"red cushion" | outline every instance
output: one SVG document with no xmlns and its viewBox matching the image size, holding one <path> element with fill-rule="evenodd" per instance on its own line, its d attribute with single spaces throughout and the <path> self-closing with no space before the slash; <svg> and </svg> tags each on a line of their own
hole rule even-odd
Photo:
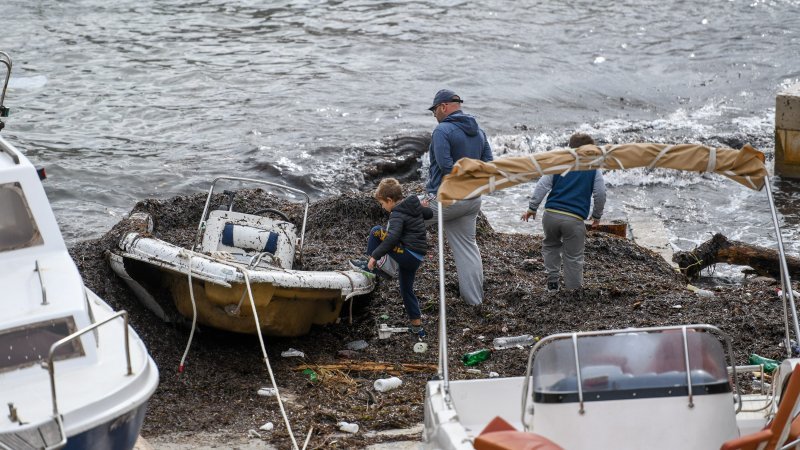
<svg viewBox="0 0 800 450">
<path fill-rule="evenodd" d="M 548 439 L 540 435 L 512 430 L 506 431 L 497 431 L 479 435 L 474 442 L 474 448 L 477 450 L 562 450 L 564 449 Z"/>
</svg>

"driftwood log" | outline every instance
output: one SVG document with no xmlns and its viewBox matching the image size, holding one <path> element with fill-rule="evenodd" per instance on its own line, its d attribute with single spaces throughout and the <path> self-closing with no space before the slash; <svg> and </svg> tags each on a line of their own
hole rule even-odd
<svg viewBox="0 0 800 450">
<path fill-rule="evenodd" d="M 698 277 L 702 269 L 717 263 L 725 263 L 735 265 L 750 266 L 757 274 L 780 279 L 779 255 L 777 250 L 769 249 L 740 242 L 728 240 L 724 235 L 718 233 L 708 240 L 691 251 L 674 253 L 672 261 L 677 263 L 680 269 L 688 278 L 693 279 Z M 790 276 L 795 279 L 800 273 L 800 259 L 788 256 L 786 258 Z"/>
</svg>

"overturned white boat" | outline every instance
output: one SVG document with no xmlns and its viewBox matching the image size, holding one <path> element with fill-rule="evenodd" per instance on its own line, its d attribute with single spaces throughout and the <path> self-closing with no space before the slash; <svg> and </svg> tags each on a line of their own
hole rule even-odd
<svg viewBox="0 0 800 450">
<path fill-rule="evenodd" d="M 119 243 L 119 250 L 109 253 L 109 261 L 113 270 L 126 281 L 145 305 L 166 321 L 169 317 L 168 308 L 173 307 L 151 291 L 166 288 L 178 312 L 203 324 L 225 330 L 243 333 L 260 333 L 276 336 L 296 336 L 306 334 L 314 324 L 321 325 L 335 322 L 339 318 L 344 301 L 371 292 L 375 285 L 374 279 L 356 271 L 310 271 L 293 269 L 295 260 L 302 257 L 309 203 L 309 195 L 299 190 L 271 182 L 235 177 L 218 177 L 211 185 L 192 250 L 152 237 L 152 219 L 146 215 L 133 215 L 131 219 L 140 223 L 140 231 L 126 234 Z M 229 203 L 224 209 L 209 210 L 215 187 L 221 180 L 252 183 L 283 190 L 301 197 L 304 201 L 303 221 L 299 233 L 286 214 L 278 210 L 268 209 L 251 214 L 233 211 L 235 193 L 228 191 Z"/>
<path fill-rule="evenodd" d="M 796 418 L 800 393 L 800 366 L 790 353 L 773 378 L 773 390 L 741 396 L 736 375 L 744 369 L 763 372 L 763 366 L 735 366 L 729 339 L 717 328 L 706 324 L 556 334 L 542 339 L 531 349 L 526 372 L 520 377 L 450 381 L 447 366 L 447 339 L 441 225 L 441 213 L 439 217 L 440 309 L 439 379 L 426 385 L 424 447 L 434 449 L 631 449 L 717 449 L 796 448 L 800 434 L 800 419 Z M 577 170 L 667 167 L 682 170 L 719 173 L 755 190 L 766 189 L 781 257 L 782 284 L 786 309 L 786 348 L 789 353 L 789 327 L 799 339 L 800 329 L 778 222 L 762 154 L 748 146 L 739 151 L 692 145 L 626 144 L 545 152 L 524 157 L 504 158 L 488 163 L 462 158 L 440 188 L 438 201 L 447 204 L 538 178 L 543 175 Z"/>
<path fill-rule="evenodd" d="M 157 387 L 159 377 L 157 368 L 139 337 L 128 324 L 126 311 L 116 312 L 84 285 L 77 268 L 68 252 L 36 170 L 24 155 L 0 136 L 0 283 L 2 287 L 0 323 L 0 401 L 8 410 L 0 416 L 0 450 L 57 449 L 133 449 L 142 425 L 147 402 Z"/>
</svg>

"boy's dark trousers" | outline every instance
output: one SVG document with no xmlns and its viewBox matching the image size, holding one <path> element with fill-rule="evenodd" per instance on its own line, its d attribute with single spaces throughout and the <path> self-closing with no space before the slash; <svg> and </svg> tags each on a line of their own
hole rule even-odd
<svg viewBox="0 0 800 450">
<path fill-rule="evenodd" d="M 421 318 L 421 312 L 419 306 L 419 301 L 414 293 L 413 288 L 416 273 L 422 262 L 403 248 L 398 245 L 386 254 L 398 263 L 398 276 L 400 292 L 409 319 L 413 320 Z M 386 236 L 386 229 L 382 226 L 376 226 L 371 229 L 368 241 L 366 255 L 371 256 L 372 252 L 377 248 Z"/>
</svg>

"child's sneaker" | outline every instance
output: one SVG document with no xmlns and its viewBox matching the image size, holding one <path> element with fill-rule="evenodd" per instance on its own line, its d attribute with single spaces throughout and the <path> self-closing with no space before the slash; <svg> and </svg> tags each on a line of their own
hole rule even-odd
<svg viewBox="0 0 800 450">
<path fill-rule="evenodd" d="M 369 270 L 367 261 L 359 259 L 351 259 L 349 262 L 351 267 L 355 270 L 364 273 L 367 277 L 371 278 L 375 278 L 375 273 Z"/>
<path fill-rule="evenodd" d="M 417 339 L 422 340 L 427 336 L 427 334 L 422 326 L 413 326 L 413 324 L 410 328 L 411 333 L 414 334 Z"/>
</svg>

